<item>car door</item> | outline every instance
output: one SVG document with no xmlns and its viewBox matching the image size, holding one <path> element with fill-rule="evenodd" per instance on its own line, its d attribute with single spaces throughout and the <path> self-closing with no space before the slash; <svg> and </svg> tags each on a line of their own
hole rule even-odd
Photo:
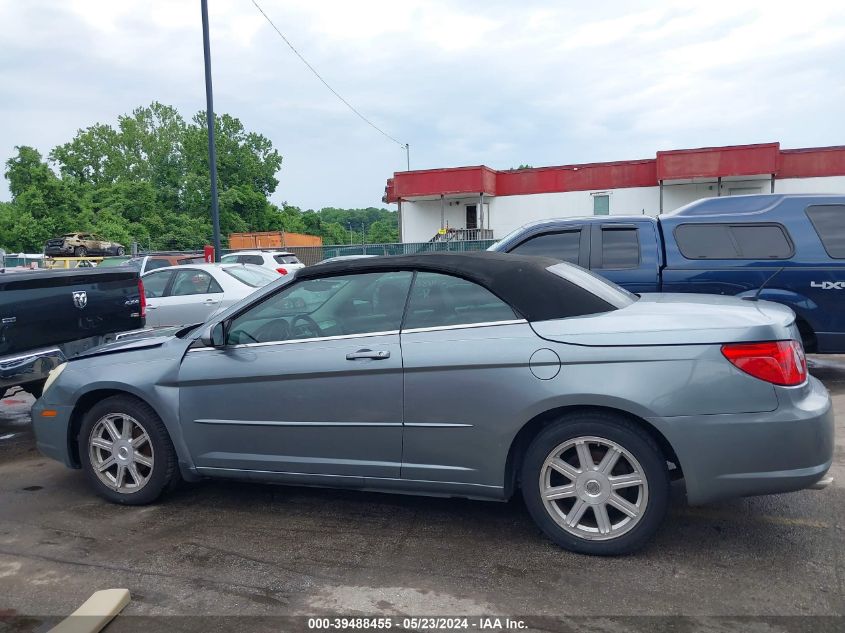
<svg viewBox="0 0 845 633">
<path fill-rule="evenodd" d="M 550 370 L 545 365 L 553 354 L 533 332 L 529 324 L 500 299 L 481 286 L 458 277 L 420 271 L 415 278 L 401 335 L 405 371 L 403 460 L 401 474 L 403 479 L 445 482 L 501 487 L 505 456 L 510 445 L 513 420 L 524 419 L 526 407 L 534 405 L 545 383 L 532 373 L 529 364 L 535 351 L 541 351 L 534 359 L 539 372 Z"/>
<path fill-rule="evenodd" d="M 175 270 L 172 282 L 165 295 L 156 301 L 156 314 L 159 326 L 184 325 L 204 322 L 218 307 L 223 299 L 223 289 L 209 272 L 197 268 L 185 266 Z"/>
<path fill-rule="evenodd" d="M 174 271 L 172 270 L 163 270 L 143 275 L 142 280 L 146 302 L 146 326 L 151 327 L 158 327 L 162 325 L 159 313 L 160 308 L 170 284 Z"/>
<path fill-rule="evenodd" d="M 299 481 L 303 477 L 399 477 L 402 448 L 402 364 L 399 330 L 412 272 L 376 272 L 296 281 L 254 304 L 226 322 L 226 344 L 218 348 L 195 347 L 186 354 L 179 373 L 181 429 L 195 464 L 201 472 L 264 471 Z"/>
</svg>

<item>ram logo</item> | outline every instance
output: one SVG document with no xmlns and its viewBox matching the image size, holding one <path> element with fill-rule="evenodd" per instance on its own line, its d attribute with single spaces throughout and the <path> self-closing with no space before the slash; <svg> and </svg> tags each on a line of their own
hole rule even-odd
<svg viewBox="0 0 845 633">
<path fill-rule="evenodd" d="M 73 298 L 73 302 L 75 306 L 79 309 L 84 309 L 87 305 L 87 295 L 86 291 L 74 291 L 72 294 Z"/>
<path fill-rule="evenodd" d="M 835 281 L 837 282 L 827 281 L 819 282 L 811 281 L 810 286 L 813 288 L 819 288 L 823 290 L 845 290 L 845 281 Z"/>
</svg>

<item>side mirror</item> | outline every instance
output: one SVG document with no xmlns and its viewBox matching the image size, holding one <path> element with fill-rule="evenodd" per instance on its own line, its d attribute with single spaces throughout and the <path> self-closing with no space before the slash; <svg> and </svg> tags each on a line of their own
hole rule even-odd
<svg viewBox="0 0 845 633">
<path fill-rule="evenodd" d="M 225 328 L 223 322 L 218 322 L 205 328 L 199 338 L 200 341 L 204 346 L 217 348 L 225 346 Z"/>
</svg>

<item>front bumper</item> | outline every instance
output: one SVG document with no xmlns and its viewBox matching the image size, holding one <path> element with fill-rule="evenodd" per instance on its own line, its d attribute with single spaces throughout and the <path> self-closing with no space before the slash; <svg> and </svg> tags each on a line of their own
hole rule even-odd
<svg viewBox="0 0 845 633">
<path fill-rule="evenodd" d="M 56 460 L 71 468 L 78 468 L 78 464 L 74 463 L 71 452 L 69 442 L 73 439 L 69 437 L 70 421 L 74 406 L 61 406 L 46 404 L 43 399 L 39 399 L 34 404 L 31 410 L 32 425 L 36 440 L 36 446 L 40 452 L 46 456 Z M 44 411 L 56 412 L 49 417 L 44 416 Z"/>
<path fill-rule="evenodd" d="M 824 478 L 832 463 L 834 448 L 834 416 L 830 397 L 826 389 L 817 379 L 810 377 L 806 384 L 793 388 L 776 387 L 779 407 L 771 412 L 717 415 L 681 416 L 651 420 L 664 434 L 676 452 L 685 479 L 688 502 L 693 505 L 736 497 L 782 493 L 813 487 Z"/>
<path fill-rule="evenodd" d="M 66 360 L 65 354 L 57 347 L 49 347 L 0 358 L 0 390 L 4 390 L 14 386 L 23 385 L 40 382 L 46 379 L 50 371 Z"/>
</svg>

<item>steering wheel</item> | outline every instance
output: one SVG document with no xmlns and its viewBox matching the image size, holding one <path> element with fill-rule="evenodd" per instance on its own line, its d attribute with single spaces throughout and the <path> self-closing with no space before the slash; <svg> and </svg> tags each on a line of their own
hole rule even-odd
<svg viewBox="0 0 845 633">
<path fill-rule="evenodd" d="M 291 329 L 295 335 L 298 334 L 298 330 L 305 330 L 305 332 L 310 332 L 314 338 L 323 336 L 321 328 L 313 318 L 306 314 L 301 314 L 294 317 L 291 322 Z M 300 326 L 296 326 L 299 321 L 303 321 L 304 325 Z"/>
<path fill-rule="evenodd" d="M 254 338 L 258 342 L 270 342 L 286 340 L 290 337 L 291 328 L 285 319 L 279 318 L 268 322 L 261 326 L 257 331 Z"/>
</svg>

